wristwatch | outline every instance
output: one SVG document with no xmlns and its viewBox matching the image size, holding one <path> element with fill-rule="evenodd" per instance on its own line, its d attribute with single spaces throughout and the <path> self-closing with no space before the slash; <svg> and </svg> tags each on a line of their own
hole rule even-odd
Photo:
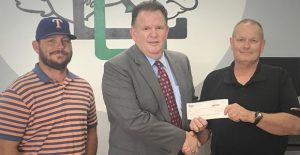
<svg viewBox="0 0 300 155">
<path fill-rule="evenodd" d="M 255 119 L 254 124 L 256 125 L 260 122 L 263 117 L 262 113 L 258 111 L 256 111 L 255 114 Z"/>
</svg>

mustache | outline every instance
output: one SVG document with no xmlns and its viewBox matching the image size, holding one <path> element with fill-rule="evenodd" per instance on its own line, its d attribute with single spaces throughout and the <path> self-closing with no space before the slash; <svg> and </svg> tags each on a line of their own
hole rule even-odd
<svg viewBox="0 0 300 155">
<path fill-rule="evenodd" d="M 59 51 L 54 51 L 50 53 L 49 54 L 49 55 L 58 54 L 67 55 L 67 52 L 66 52 L 62 50 L 57 50 Z"/>
</svg>

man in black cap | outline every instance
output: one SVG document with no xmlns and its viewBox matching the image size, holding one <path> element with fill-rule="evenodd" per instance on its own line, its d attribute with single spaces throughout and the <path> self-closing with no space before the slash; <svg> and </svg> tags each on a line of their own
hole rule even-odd
<svg viewBox="0 0 300 155">
<path fill-rule="evenodd" d="M 32 43 L 33 48 L 39 56 L 39 61 L 33 70 L 20 77 L 3 92 L 0 97 L 0 154 L 6 155 L 25 154 L 96 154 L 97 148 L 97 135 L 96 131 L 97 121 L 95 103 L 93 92 L 91 87 L 87 81 L 73 74 L 67 69 L 67 65 L 70 61 L 72 56 L 72 47 L 71 40 L 76 39 L 76 37 L 70 33 L 68 21 L 55 17 L 41 19 L 36 31 L 36 39 Z"/>
</svg>

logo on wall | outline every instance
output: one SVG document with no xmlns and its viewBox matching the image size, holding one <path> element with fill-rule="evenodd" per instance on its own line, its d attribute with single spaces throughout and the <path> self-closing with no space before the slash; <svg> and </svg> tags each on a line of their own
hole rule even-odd
<svg viewBox="0 0 300 155">
<path fill-rule="evenodd" d="M 115 1 L 111 0 L 109 1 L 96 1 L 95 16 L 95 36 L 96 56 L 101 59 L 105 60 L 109 59 L 123 51 L 125 49 L 119 48 L 107 48 L 107 40 L 127 39 L 131 39 L 130 32 L 129 28 L 125 28 L 131 25 L 129 22 L 131 18 L 131 13 L 133 9 L 136 5 L 143 0 L 123 0 Z M 196 9 L 198 5 L 198 0 L 189 1 L 177 0 L 156 0 L 165 6 L 168 11 L 168 21 L 175 19 L 177 23 L 172 27 L 170 27 L 168 39 L 185 39 L 187 36 L 187 18 L 176 18 L 186 12 Z M 116 17 L 121 20 L 119 23 L 115 22 L 108 24 L 109 20 L 116 21 Z M 127 19 L 126 25 L 117 25 L 124 23 L 122 19 Z M 109 25 L 114 25 L 111 27 L 107 26 Z"/>
<path fill-rule="evenodd" d="M 63 18 L 74 25 L 74 34 L 81 40 L 88 40 L 95 39 L 95 53 L 97 57 L 103 60 L 109 59 L 123 51 L 123 48 L 107 48 L 107 40 L 130 40 L 131 38 L 128 27 L 131 24 L 121 25 L 124 23 L 118 23 L 111 27 L 108 26 L 108 21 L 119 21 L 114 18 L 123 18 L 130 22 L 131 16 L 131 12 L 137 3 L 138 4 L 144 0 L 96 0 L 98 1 L 90 0 L 68 0 L 64 1 L 64 7 L 74 7 L 67 10 L 73 10 L 73 16 L 70 16 L 71 13 L 64 11 L 68 9 L 60 9 L 62 5 L 60 1 L 48 0 L 35 1 L 36 5 L 31 5 L 29 0 L 15 0 L 17 8 L 25 12 L 38 14 L 42 17 L 54 16 Z M 157 0 L 165 6 L 168 11 L 168 18 L 169 22 L 175 19 L 175 25 L 170 27 L 168 38 L 171 39 L 185 39 L 187 36 L 187 19 L 178 16 L 189 11 L 196 9 L 198 5 L 198 0 L 192 0 L 188 1 L 182 0 Z"/>
<path fill-rule="evenodd" d="M 48 0 L 37 0 L 34 2 L 26 0 L 15 0 L 16 4 L 16 7 L 22 11 L 29 13 L 38 14 L 42 17 L 47 17 L 54 16 L 58 17 L 63 18 L 69 22 L 74 25 L 74 33 L 77 37 L 78 39 L 83 40 L 87 40 L 94 39 L 94 0 L 66 0 L 62 1 Z M 73 12 L 69 12 L 65 10 L 73 10 Z"/>
<path fill-rule="evenodd" d="M 131 11 L 141 0 L 59 0 L 15 0 L 11 2 L 2 1 L 9 6 L 1 5 L 8 18 L 18 19 L 18 21 L 9 21 L 12 25 L 14 29 L 23 29 L 25 24 L 30 31 L 34 32 L 38 18 L 52 16 L 62 17 L 71 23 L 70 27 L 78 38 L 75 44 L 80 46 L 77 50 L 88 50 L 88 52 L 77 52 L 76 55 L 79 60 L 73 59 L 73 63 L 77 70 L 88 75 L 93 75 L 95 64 L 104 62 L 100 60 L 107 60 L 119 53 L 134 43 L 128 34 L 131 26 Z M 228 58 L 226 55 L 229 48 L 228 39 L 232 32 L 233 27 L 243 16 L 246 4 L 246 0 L 242 0 L 238 1 L 234 0 L 221 1 L 203 0 L 157 0 L 165 6 L 168 11 L 169 17 L 168 23 L 170 28 L 174 30 L 169 32 L 169 37 L 166 48 L 185 53 L 188 57 L 193 68 L 193 78 L 194 84 L 198 84 L 202 82 L 207 74 L 221 64 Z M 26 67 L 21 67 L 35 61 L 35 52 L 28 53 L 30 46 L 23 44 L 19 46 L 13 46 L 13 41 L 9 39 L 4 39 L 1 47 L 0 64 L 2 59 L 6 62 L 8 67 L 17 74 L 21 74 L 25 72 Z M 19 54 L 28 59 L 17 62 L 10 50 L 19 51 Z M 89 66 L 88 70 L 81 65 L 75 66 L 82 63 L 82 59 L 90 60 L 95 63 L 83 63 Z M 11 34 L 13 40 L 18 39 L 19 35 Z M 32 34 L 27 34 L 26 39 L 32 39 Z M 19 12 L 15 12 L 13 8 L 18 9 Z M 179 26 L 179 30 L 174 31 Z"/>
</svg>

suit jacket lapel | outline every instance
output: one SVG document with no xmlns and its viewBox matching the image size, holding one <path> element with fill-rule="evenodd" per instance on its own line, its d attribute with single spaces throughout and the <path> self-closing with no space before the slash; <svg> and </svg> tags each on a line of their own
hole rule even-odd
<svg viewBox="0 0 300 155">
<path fill-rule="evenodd" d="M 186 97 L 182 95 L 185 94 L 181 92 L 184 84 L 185 82 L 185 77 L 184 73 L 179 70 L 181 70 L 180 63 L 178 62 L 176 62 L 176 57 L 173 56 L 175 55 L 170 52 L 166 51 L 165 50 L 165 55 L 167 58 L 170 66 L 174 75 L 176 80 L 179 87 L 179 91 L 181 96 L 182 118 L 182 123 L 183 125 L 187 123 L 185 118 L 186 114 L 186 105 L 182 99 Z M 184 129 L 184 126 L 183 127 Z"/>
<path fill-rule="evenodd" d="M 184 73 L 179 71 L 181 70 L 180 63 L 177 62 L 176 64 L 176 58 L 174 58 L 174 56 L 169 52 L 165 52 L 165 55 L 167 58 L 171 68 L 176 80 L 179 87 L 179 90 L 181 90 L 180 88 L 182 87 L 182 83 L 183 85 L 185 81 L 184 82 L 185 77 L 184 79 L 185 75 L 183 74 Z M 181 91 L 180 94 L 182 95 Z M 183 98 L 183 96 L 180 97 Z"/>
<path fill-rule="evenodd" d="M 156 96 L 157 102 L 158 103 L 162 113 L 164 117 L 167 121 L 170 121 L 171 119 L 169 115 L 169 114 L 166 102 L 161 88 L 159 84 L 159 82 L 153 71 L 152 67 L 147 60 L 147 59 L 143 53 L 135 46 L 133 46 L 131 51 L 130 56 L 134 61 L 137 64 L 139 72 L 140 72 L 150 88 L 151 88 L 155 96 Z"/>
</svg>

